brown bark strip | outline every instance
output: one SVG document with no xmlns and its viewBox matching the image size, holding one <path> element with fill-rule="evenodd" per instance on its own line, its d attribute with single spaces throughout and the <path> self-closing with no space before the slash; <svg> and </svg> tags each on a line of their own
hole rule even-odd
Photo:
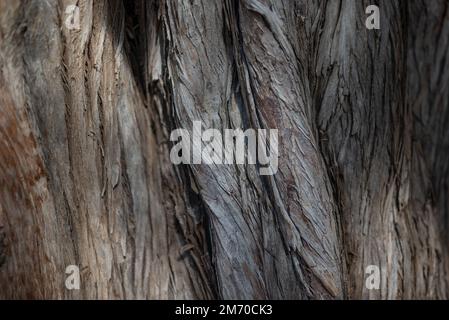
<svg viewBox="0 0 449 320">
<path fill-rule="evenodd" d="M 208 299 L 213 298 L 246 299 L 423 298 L 442 299 L 448 297 L 448 225 L 449 87 L 449 8 L 446 0 L 331 0 L 244 0 L 114 1 L 98 0 L 1 0 L 0 5 L 0 298 Z M 262 176 L 254 165 L 172 165 L 169 159 L 171 130 L 179 128 L 191 129 L 194 121 L 202 121 L 205 129 L 279 129 L 279 172 L 273 176 Z M 81 268 L 81 291 L 71 291 L 64 288 L 66 266 L 77 265 Z M 75 4 L 81 9 L 81 30 L 69 30 L 65 25 L 65 7 Z M 372 3 L 381 7 L 381 30 L 367 30 L 365 8 Z M 381 290 L 367 290 L 365 269 L 374 264 L 382 269 Z"/>
</svg>

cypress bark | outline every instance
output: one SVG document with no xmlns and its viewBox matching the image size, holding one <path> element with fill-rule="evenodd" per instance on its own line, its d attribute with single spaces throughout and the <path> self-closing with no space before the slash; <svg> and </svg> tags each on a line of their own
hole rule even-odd
<svg viewBox="0 0 449 320">
<path fill-rule="evenodd" d="M 117 299 L 390 299 L 421 298 L 444 299 L 448 297 L 448 219 L 449 95 L 449 8 L 446 0 L 340 0 L 336 1 L 202 0 L 109 0 L 4 0 L 0 2 L 0 298 Z M 255 165 L 172 165 L 170 133 L 177 128 L 191 129 L 194 121 L 201 121 L 206 129 L 279 129 L 279 171 L 274 175 L 262 176 Z M 67 265 L 79 265 L 81 272 L 81 290 L 67 290 L 64 284 Z M 367 266 L 376 265 L 382 270 L 380 290 L 369 290 L 365 284 Z M 380 30 L 367 30 L 365 8 L 375 3 L 380 9 Z M 66 28 L 66 7 L 78 4 L 81 20 L 80 29 Z"/>
</svg>

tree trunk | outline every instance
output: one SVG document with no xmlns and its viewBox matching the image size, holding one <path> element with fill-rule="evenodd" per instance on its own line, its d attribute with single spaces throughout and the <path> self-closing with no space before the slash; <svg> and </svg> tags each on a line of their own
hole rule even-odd
<svg viewBox="0 0 449 320">
<path fill-rule="evenodd" d="M 305 0 L 179 0 L 1 0 L 0 5 L 0 298 L 107 299 L 394 299 L 417 298 L 446 299 L 449 294 L 448 198 L 449 166 L 449 32 L 449 9 L 447 0 L 343 0 L 327 1 Z M 179 128 L 191 129 L 194 121 L 201 121 L 206 129 L 279 129 L 279 169 L 275 175 L 260 175 L 257 165 L 173 165 L 170 159 L 170 132 Z M 68 290 L 65 285 L 68 265 L 80 266 L 81 290 Z M 380 30 L 365 28 L 366 9 L 371 3 L 380 7 Z M 66 27 L 66 7 L 77 4 L 82 22 L 78 30 Z M 366 267 L 378 266 L 382 275 L 379 290 L 366 287 Z"/>
</svg>

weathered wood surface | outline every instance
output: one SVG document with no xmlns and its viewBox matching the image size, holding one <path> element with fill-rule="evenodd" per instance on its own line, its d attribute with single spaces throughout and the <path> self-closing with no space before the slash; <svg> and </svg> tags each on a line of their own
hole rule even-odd
<svg viewBox="0 0 449 320">
<path fill-rule="evenodd" d="M 446 0 L 319 1 L 315 0 L 193 0 L 77 1 L 1 0 L 0 5 L 0 298 L 137 298 L 358 299 L 447 298 L 449 291 L 448 198 L 449 156 L 449 8 Z M 197 119 L 210 128 L 277 128 L 279 132 L 279 170 L 275 176 L 261 176 L 252 165 L 171 165 L 169 133 L 175 128 L 190 128 Z M 68 291 L 64 285 L 66 265 L 81 266 L 81 291 Z M 81 30 L 70 30 L 64 26 L 66 6 L 77 3 L 81 12 Z M 381 30 L 365 29 L 365 8 L 372 3 L 380 6 Z M 382 270 L 381 290 L 367 290 L 365 268 L 377 264 Z"/>
</svg>

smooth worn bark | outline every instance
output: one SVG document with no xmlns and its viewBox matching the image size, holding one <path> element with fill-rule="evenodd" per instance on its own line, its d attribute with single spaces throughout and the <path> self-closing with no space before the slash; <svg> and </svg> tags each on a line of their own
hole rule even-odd
<svg viewBox="0 0 449 320">
<path fill-rule="evenodd" d="M 0 298 L 119 299 L 363 299 L 448 298 L 449 292 L 448 200 L 449 112 L 449 8 L 447 0 L 334 0 L 330 1 L 304 0 L 111 0 L 1 0 L 0 5 Z M 279 129 L 279 169 L 275 175 L 261 175 L 258 166 L 246 164 L 208 165 L 204 164 L 172 165 L 170 133 L 180 127 L 192 131 L 193 121 L 201 121 L 204 129 Z M 81 267 L 81 290 L 68 290 L 64 284 L 68 265 Z M 367 30 L 365 9 L 373 3 L 380 7 L 380 30 Z M 65 27 L 65 7 L 76 4 L 80 9 L 80 30 Z M 366 287 L 366 268 L 373 264 L 381 269 L 381 285 L 377 291 Z"/>
</svg>

